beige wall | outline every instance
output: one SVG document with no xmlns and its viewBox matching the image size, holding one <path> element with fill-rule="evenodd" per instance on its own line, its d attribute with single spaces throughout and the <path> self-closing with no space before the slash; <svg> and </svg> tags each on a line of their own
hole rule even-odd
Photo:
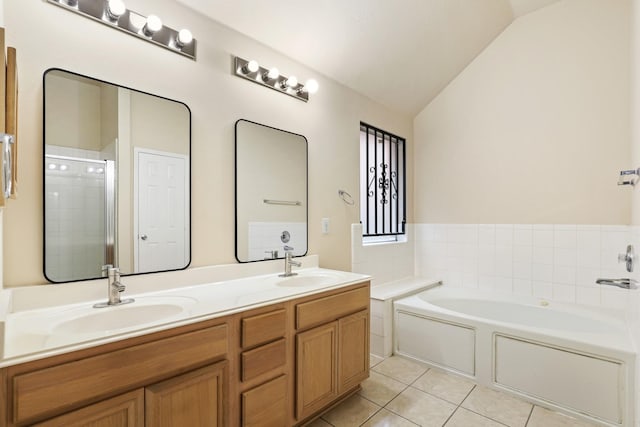
<svg viewBox="0 0 640 427">
<path fill-rule="evenodd" d="M 448 223 L 508 223 L 630 224 L 630 188 L 617 187 L 616 182 L 619 170 L 632 167 L 629 157 L 629 2 L 625 0 L 565 0 L 517 19 L 433 101 L 414 120 L 415 153 L 415 222 Z"/>
<path fill-rule="evenodd" d="M 42 264 L 42 73 L 49 67 L 59 67 L 184 102 L 192 110 L 192 226 L 192 267 L 234 262 L 234 150 L 233 126 L 236 120 L 244 118 L 304 135 L 309 142 L 309 254 L 319 254 L 322 266 L 350 270 L 350 224 L 359 221 L 358 206 L 346 206 L 337 195 L 338 189 L 344 189 L 355 195 L 358 191 L 359 120 L 365 121 L 407 138 L 411 156 L 412 126 L 411 119 L 384 108 L 259 43 L 212 22 L 169 0 L 128 0 L 126 6 L 141 13 L 160 15 L 166 24 L 175 28 L 189 27 L 198 40 L 198 58 L 195 62 L 42 1 L 8 0 L 4 6 L 7 43 L 18 48 L 20 88 L 20 199 L 11 202 L 4 214 L 5 287 L 43 283 Z M 295 74 L 302 79 L 313 77 L 319 80 L 320 90 L 307 104 L 231 75 L 231 58 L 233 54 L 256 59 L 262 63 L 277 65 L 284 74 Z M 331 234 L 321 235 L 320 224 L 323 217 L 331 218 Z"/>
<path fill-rule="evenodd" d="M 101 136 L 102 132 L 101 119 L 102 104 L 101 91 L 102 85 L 98 82 L 90 82 L 85 79 L 78 79 L 73 76 L 60 76 L 55 70 L 47 74 L 47 96 L 46 100 L 47 122 L 47 143 L 53 145 L 97 151 L 101 151 Z"/>
</svg>

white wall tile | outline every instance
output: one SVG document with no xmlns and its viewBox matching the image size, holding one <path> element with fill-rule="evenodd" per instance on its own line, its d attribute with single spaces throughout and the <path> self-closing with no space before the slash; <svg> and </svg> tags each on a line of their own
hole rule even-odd
<svg viewBox="0 0 640 427">
<path fill-rule="evenodd" d="M 529 264 L 533 262 L 533 247 L 530 245 L 513 245 L 513 259 L 514 263 L 516 262 L 525 263 L 529 263 Z"/>
<path fill-rule="evenodd" d="M 532 277 L 532 263 L 528 262 L 513 262 L 513 275 L 514 279 L 525 279 L 531 281 Z"/>
<path fill-rule="evenodd" d="M 601 305 L 605 307 L 614 309 L 619 310 L 625 310 L 628 308 L 627 303 L 629 296 L 630 291 L 613 287 L 606 286 L 601 288 Z"/>
<path fill-rule="evenodd" d="M 601 286 L 596 284 L 596 280 L 601 277 L 600 273 L 600 269 L 596 268 L 595 269 L 579 267 L 576 271 L 576 285 L 580 287 L 595 288 Z"/>
<path fill-rule="evenodd" d="M 571 266 L 573 267 L 577 265 L 577 251 L 575 248 L 571 248 L 555 247 L 554 250 L 554 264 L 564 266 Z"/>
<path fill-rule="evenodd" d="M 510 277 L 501 277 L 495 276 L 494 281 L 493 290 L 500 293 L 506 293 L 510 294 L 513 293 L 513 279 Z"/>
<path fill-rule="evenodd" d="M 552 282 L 555 284 L 568 284 L 575 285 L 576 281 L 576 267 L 571 267 L 556 265 L 554 265 L 553 272 L 553 278 Z"/>
<path fill-rule="evenodd" d="M 540 298 L 552 299 L 553 296 L 552 291 L 552 283 L 548 282 L 533 281 L 532 285 L 533 291 L 533 296 Z"/>
<path fill-rule="evenodd" d="M 552 296 L 553 300 L 561 302 L 576 303 L 576 287 L 569 285 L 562 285 L 554 283 L 552 287 Z"/>
<path fill-rule="evenodd" d="M 544 264 L 549 264 L 549 265 L 553 264 L 553 254 L 554 252 L 553 247 L 533 246 L 532 251 L 532 259 L 533 263 Z"/>
<path fill-rule="evenodd" d="M 533 231 L 533 247 L 554 247 L 554 236 L 553 229 L 545 229 L 537 228 L 534 224 Z"/>
<path fill-rule="evenodd" d="M 513 245 L 514 232 L 513 225 L 498 224 L 500 225 L 496 225 L 495 232 L 495 240 L 496 246 L 509 246 Z"/>
<path fill-rule="evenodd" d="M 463 273 L 462 280 L 462 288 L 477 289 L 478 287 L 478 277 L 477 273 Z"/>
<path fill-rule="evenodd" d="M 513 241 L 514 245 L 518 245 L 531 246 L 533 243 L 533 229 L 531 225 L 515 225 L 514 230 Z"/>
<path fill-rule="evenodd" d="M 591 288 L 577 286 L 576 289 L 576 302 L 579 304 L 595 306 L 599 306 L 601 304 L 600 293 L 600 288 L 589 287 Z"/>
<path fill-rule="evenodd" d="M 474 224 L 465 224 L 463 227 L 464 236 L 463 234 L 463 243 L 469 244 L 477 246 L 479 242 L 479 238 L 478 225 Z"/>
<path fill-rule="evenodd" d="M 532 296 L 533 292 L 532 280 L 513 278 L 513 290 L 514 294 L 522 296 Z"/>
<path fill-rule="evenodd" d="M 478 283 L 478 288 L 482 290 L 489 291 L 493 291 L 494 286 L 495 282 L 495 276 L 491 275 L 484 275 L 480 274 L 479 276 Z"/>
<path fill-rule="evenodd" d="M 479 245 L 495 245 L 496 234 L 495 229 L 495 225 L 480 224 L 482 225 L 478 225 L 478 241 Z"/>
<path fill-rule="evenodd" d="M 532 280 L 540 282 L 547 282 L 551 283 L 553 279 L 553 266 L 546 264 L 538 264 L 534 263 L 532 266 Z"/>
<path fill-rule="evenodd" d="M 554 228 L 554 247 L 559 248 L 576 248 L 577 242 L 577 229 L 575 225 L 571 226 L 567 225 L 555 225 Z"/>
</svg>

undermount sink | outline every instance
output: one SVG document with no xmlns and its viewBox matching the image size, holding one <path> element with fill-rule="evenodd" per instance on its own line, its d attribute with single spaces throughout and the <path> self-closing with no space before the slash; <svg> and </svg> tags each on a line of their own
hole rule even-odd
<svg viewBox="0 0 640 427">
<path fill-rule="evenodd" d="M 337 278 L 338 277 L 330 274 L 315 274 L 313 275 L 307 275 L 293 276 L 285 278 L 281 278 L 276 284 L 277 286 L 290 287 L 302 287 L 322 285 L 329 284 L 336 281 Z"/>
<path fill-rule="evenodd" d="M 53 334 L 83 334 L 101 332 L 111 332 L 123 329 L 157 322 L 174 317 L 186 311 L 186 307 L 195 303 L 195 299 L 184 297 L 141 297 L 132 303 L 125 305 L 101 308 L 95 308 L 78 313 L 72 318 L 55 325 L 52 330 Z"/>
</svg>

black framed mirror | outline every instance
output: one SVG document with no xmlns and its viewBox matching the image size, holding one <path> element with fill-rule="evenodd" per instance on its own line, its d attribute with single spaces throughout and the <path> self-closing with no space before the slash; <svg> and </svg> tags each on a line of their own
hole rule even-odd
<svg viewBox="0 0 640 427">
<path fill-rule="evenodd" d="M 103 265 L 110 264 L 119 267 L 122 274 L 132 274 L 183 269 L 189 265 L 191 257 L 191 174 L 191 111 L 184 103 L 53 67 L 44 73 L 44 158 L 44 275 L 51 282 L 63 282 L 101 278 Z"/>
<path fill-rule="evenodd" d="M 240 262 L 250 262 L 281 258 L 285 257 L 285 249 L 290 250 L 294 256 L 302 256 L 307 254 L 308 228 L 307 224 L 308 212 L 307 139 L 301 135 L 242 119 L 235 123 L 235 149 L 236 239 L 236 259 Z"/>
</svg>

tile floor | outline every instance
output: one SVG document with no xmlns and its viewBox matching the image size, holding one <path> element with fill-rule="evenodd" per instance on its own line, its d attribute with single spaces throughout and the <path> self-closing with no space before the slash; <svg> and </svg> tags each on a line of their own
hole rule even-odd
<svg viewBox="0 0 640 427">
<path fill-rule="evenodd" d="M 500 392 L 482 387 L 466 379 L 398 357 L 383 359 L 372 355 L 370 360 L 371 370 L 369 379 L 362 383 L 362 390 L 308 426 L 311 427 L 413 427 L 417 426 L 436 427 L 586 427 L 595 425 L 566 416 L 529 403 Z"/>
</svg>

